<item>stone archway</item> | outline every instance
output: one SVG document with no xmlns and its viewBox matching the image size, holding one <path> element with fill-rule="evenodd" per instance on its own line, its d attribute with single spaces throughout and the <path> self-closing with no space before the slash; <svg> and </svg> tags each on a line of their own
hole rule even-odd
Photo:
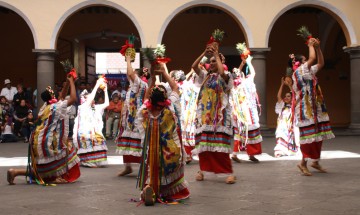
<svg viewBox="0 0 360 215">
<path fill-rule="evenodd" d="M 176 69 L 181 69 L 187 72 L 189 71 L 193 62 L 203 50 L 213 30 L 217 28 L 224 30 L 226 34 L 219 50 L 226 56 L 226 63 L 230 69 L 239 66 L 240 62 L 239 54 L 237 52 L 234 45 L 239 42 L 244 42 L 246 37 L 235 19 L 226 12 L 217 7 L 200 5 L 202 6 L 193 6 L 180 11 L 168 24 L 164 32 L 161 43 L 166 44 L 168 56 L 175 59 L 167 65 Z M 210 19 L 214 21 L 209 22 Z"/>
<path fill-rule="evenodd" d="M 119 10 L 114 6 L 108 6 L 108 4 L 89 5 L 80 8 L 69 15 L 64 22 L 62 22 L 61 30 L 57 33 L 56 46 L 57 53 L 55 61 L 55 79 L 57 82 L 62 79 L 63 76 L 62 67 L 59 62 L 65 59 L 71 59 L 82 77 L 83 77 L 82 82 L 93 82 L 96 77 L 95 70 L 95 58 L 96 52 L 118 52 L 125 41 L 130 34 L 134 34 L 139 39 L 135 41 L 135 47 L 141 48 L 143 42 L 141 39 L 142 36 L 136 25 L 130 17 L 124 12 Z M 94 0 L 89 2 L 93 4 Z M 67 10 L 72 12 L 73 9 Z M 120 61 L 120 64 L 125 62 Z"/>
<path fill-rule="evenodd" d="M 32 51 L 33 49 L 37 47 L 37 40 L 35 31 L 32 24 L 26 15 L 21 11 L 15 7 L 6 3 L 0 1 L 0 26 L 2 26 L 2 32 L 0 36 L 1 45 L 0 54 L 1 61 L 0 62 L 0 67 L 2 72 L 0 72 L 0 85 L 2 89 L 4 79 L 10 79 L 14 87 L 18 84 L 23 84 L 25 88 L 29 88 L 29 94 L 32 95 L 32 91 L 36 88 L 36 65 L 35 56 Z"/>
<path fill-rule="evenodd" d="M 199 1 L 195 1 L 189 2 L 181 6 L 176 8 L 171 14 L 171 15 L 167 17 L 162 26 L 159 33 L 158 39 L 158 43 L 161 43 L 163 41 L 163 37 L 166 30 L 171 21 L 179 14 L 187 9 L 200 6 L 211 7 L 218 9 L 225 12 L 227 14 L 232 17 L 237 24 L 237 25 L 244 33 L 246 42 L 248 43 L 249 47 L 253 47 L 253 37 L 252 32 L 243 16 L 231 7 L 220 1 L 212 1 L 210 4 L 209 1 L 203 0 L 197 0 Z"/>
<path fill-rule="evenodd" d="M 266 46 L 268 46 L 268 44 L 271 32 L 274 25 L 277 20 L 286 12 L 296 7 L 300 6 L 315 7 L 325 11 L 326 12 L 330 15 L 338 22 L 342 29 L 345 35 L 347 43 L 347 46 L 351 46 L 353 44 L 357 44 L 357 41 L 354 29 L 351 22 L 348 19 L 344 13 L 337 8 L 328 3 L 320 1 L 317 1 L 306 0 L 302 1 L 299 1 L 288 5 L 278 12 L 275 17 L 274 17 L 267 30 L 266 35 L 265 42 L 266 40 Z"/>
<path fill-rule="evenodd" d="M 317 5 L 311 5 L 306 1 L 287 7 L 286 11 L 280 12 L 276 19 L 269 28 L 272 32 L 268 32 L 268 44 L 271 49 L 268 58 L 267 71 L 271 71 L 271 75 L 268 75 L 267 84 L 269 93 L 267 99 L 269 105 L 268 110 L 268 123 L 270 127 L 276 127 L 276 120 L 277 116 L 273 110 L 276 101 L 276 97 L 280 84 L 280 78 L 286 75 L 286 70 L 289 53 L 308 55 L 308 49 L 301 38 L 297 34 L 297 30 L 300 26 L 304 25 L 308 27 L 314 37 L 320 38 L 325 61 L 325 67 L 317 74 L 326 102 L 330 114 L 332 125 L 336 127 L 345 127 L 349 125 L 350 121 L 350 77 L 349 58 L 347 54 L 343 52 L 343 47 L 356 41 L 351 32 L 351 29 L 344 31 L 343 25 L 334 18 L 333 14 L 319 4 Z M 347 26 L 352 26 L 348 22 Z"/>
<path fill-rule="evenodd" d="M 109 1 L 95 0 L 89 0 L 76 5 L 73 7 L 68 9 L 60 18 L 56 24 L 56 25 L 53 31 L 50 43 L 50 48 L 53 49 L 57 46 L 56 45 L 57 38 L 62 27 L 66 21 L 70 16 L 78 11 L 87 7 L 98 6 L 103 6 L 113 8 L 123 13 L 130 19 L 131 19 L 139 33 L 140 40 L 141 40 L 143 44 L 146 44 L 145 38 L 142 29 L 135 16 L 128 10 L 120 5 L 117 4 Z"/>
</svg>

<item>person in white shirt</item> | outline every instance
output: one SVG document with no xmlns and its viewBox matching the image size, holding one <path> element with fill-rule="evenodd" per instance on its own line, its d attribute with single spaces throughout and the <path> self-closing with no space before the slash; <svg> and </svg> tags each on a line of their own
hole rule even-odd
<svg viewBox="0 0 360 215">
<path fill-rule="evenodd" d="M 16 87 L 12 87 L 11 85 L 11 81 L 9 79 L 5 79 L 4 83 L 5 87 L 1 90 L 0 96 L 5 96 L 7 99 L 9 103 L 11 103 L 15 94 L 17 93 L 17 91 Z"/>
<path fill-rule="evenodd" d="M 1 130 L 0 143 L 11 142 L 17 142 L 18 140 L 16 136 L 15 136 L 13 132 L 14 126 L 14 124 L 11 119 L 9 115 L 7 113 L 4 117 L 4 119 L 1 123 L 1 127 L 0 125 Z"/>
</svg>

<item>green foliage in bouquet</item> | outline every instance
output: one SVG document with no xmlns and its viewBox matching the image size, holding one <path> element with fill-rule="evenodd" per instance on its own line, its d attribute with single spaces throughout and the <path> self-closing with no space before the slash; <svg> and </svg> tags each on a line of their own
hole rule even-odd
<svg viewBox="0 0 360 215">
<path fill-rule="evenodd" d="M 298 34 L 297 35 L 301 37 L 306 41 L 311 38 L 312 38 L 312 34 L 311 34 L 306 26 L 302 26 L 297 30 Z"/>
<path fill-rule="evenodd" d="M 164 44 L 158 44 L 156 48 L 154 50 L 154 54 L 157 59 L 158 57 L 161 58 L 165 57 L 165 54 L 166 48 Z"/>
<path fill-rule="evenodd" d="M 245 42 L 241 43 L 237 43 L 236 45 L 236 48 L 240 55 L 243 54 L 244 51 L 247 50 L 247 47 Z"/>
<path fill-rule="evenodd" d="M 65 72 L 67 73 L 69 72 L 74 68 L 70 60 L 68 59 L 67 59 L 63 61 L 60 61 L 60 63 L 63 67 Z"/>
<path fill-rule="evenodd" d="M 225 32 L 219 29 L 215 29 L 213 33 L 212 32 L 212 37 L 213 37 L 215 41 L 220 42 L 222 41 L 224 36 Z"/>
<path fill-rule="evenodd" d="M 146 48 L 141 51 L 143 55 L 143 59 L 146 60 L 150 60 L 148 61 L 153 62 L 155 59 L 153 48 L 149 47 Z"/>
</svg>

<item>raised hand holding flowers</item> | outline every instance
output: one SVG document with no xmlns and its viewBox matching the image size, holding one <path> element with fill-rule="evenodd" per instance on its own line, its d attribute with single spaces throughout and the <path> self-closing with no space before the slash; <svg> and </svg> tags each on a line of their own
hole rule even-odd
<svg viewBox="0 0 360 215">
<path fill-rule="evenodd" d="M 302 26 L 297 30 L 298 32 L 298 34 L 297 35 L 301 37 L 306 41 L 305 44 L 310 44 L 308 43 L 312 41 L 311 39 L 313 38 L 311 33 L 309 31 L 307 27 L 306 26 Z"/>
<path fill-rule="evenodd" d="M 120 53 L 124 56 L 130 56 L 132 63 L 135 59 L 136 53 L 134 46 L 134 44 L 136 37 L 133 35 L 129 35 L 128 40 L 126 40 L 124 45 L 122 47 L 120 51 Z"/>
<path fill-rule="evenodd" d="M 238 51 L 241 57 L 241 59 L 248 59 L 246 58 L 250 55 L 250 51 L 247 47 L 245 42 L 241 43 L 237 43 L 236 45 L 236 48 Z"/>
<path fill-rule="evenodd" d="M 210 57 L 214 55 L 216 51 L 217 52 L 218 52 L 219 46 L 220 43 L 222 42 L 225 32 L 219 29 L 215 29 L 210 38 L 208 42 L 206 47 L 205 54 L 206 57 Z"/>
<path fill-rule="evenodd" d="M 78 76 L 77 77 L 77 73 L 75 69 L 69 59 L 67 59 L 63 61 L 60 61 L 60 63 L 64 68 L 65 74 L 66 72 L 67 76 L 69 76 L 73 77 L 74 80 L 76 80 Z"/>
</svg>

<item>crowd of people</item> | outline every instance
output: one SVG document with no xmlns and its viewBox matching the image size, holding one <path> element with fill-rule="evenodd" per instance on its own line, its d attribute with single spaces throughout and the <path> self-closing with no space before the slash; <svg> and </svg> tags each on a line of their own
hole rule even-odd
<svg viewBox="0 0 360 215">
<path fill-rule="evenodd" d="M 184 177 L 184 166 L 193 160 L 195 154 L 199 159 L 199 170 L 196 176 L 196 181 L 203 181 L 209 173 L 225 178 L 225 184 L 235 184 L 236 180 L 231 161 L 241 162 L 237 155 L 241 151 L 247 154 L 251 162 L 259 163 L 257 156 L 262 153 L 261 145 L 262 141 L 259 119 L 260 106 L 254 80 L 255 72 L 250 53 L 241 56 L 242 61 L 238 68 L 229 71 L 224 57 L 219 51 L 219 43 L 207 43 L 204 50 L 194 62 L 190 72 L 186 75 L 182 70 L 173 70 L 169 72 L 165 62 L 151 62 L 152 67 L 148 69 L 134 70 L 131 64 L 131 54 L 125 54 L 129 86 L 125 89 L 120 88 L 109 94 L 105 78 L 99 78 L 92 89 L 82 82 L 76 90 L 73 77 L 68 75 L 58 94 L 49 87 L 40 95 L 45 104 L 40 108 L 36 124 L 21 90 L 6 86 L 4 101 L 11 101 L 14 108 L 14 115 L 5 114 L 6 125 L 3 133 L 13 130 L 16 136 L 21 129 L 28 128 L 23 135 L 32 144 L 28 169 L 9 169 L 8 174 L 8 182 L 14 185 L 14 178 L 19 175 L 26 175 L 41 184 L 52 183 L 67 183 L 75 181 L 80 175 L 79 166 L 92 167 L 101 167 L 107 165 L 107 150 L 106 139 L 114 138 L 117 145 L 116 152 L 123 156 L 124 168 L 118 175 L 123 176 L 133 173 L 132 163 L 140 164 L 137 184 L 141 191 L 141 200 L 147 205 L 152 205 L 156 202 L 174 202 L 190 197 L 190 192 Z M 301 153 L 303 157 L 298 167 L 302 174 L 306 176 L 312 175 L 307 166 L 307 161 L 312 160 L 311 166 L 321 172 L 327 172 L 319 163 L 322 141 L 334 137 L 329 124 L 329 119 L 316 75 L 323 66 L 324 62 L 318 39 L 310 38 L 308 42 L 309 56 L 308 60 L 302 55 L 291 55 L 289 62 L 291 74 L 281 79 L 275 111 L 279 115 L 276 136 L 275 156 L 280 157 Z M 10 117 L 16 121 L 12 124 L 6 124 Z M 283 98 L 283 87 L 289 90 Z M 158 75 L 166 82 L 160 82 Z M 4 84 L 11 84 L 7 79 Z"/>
</svg>

